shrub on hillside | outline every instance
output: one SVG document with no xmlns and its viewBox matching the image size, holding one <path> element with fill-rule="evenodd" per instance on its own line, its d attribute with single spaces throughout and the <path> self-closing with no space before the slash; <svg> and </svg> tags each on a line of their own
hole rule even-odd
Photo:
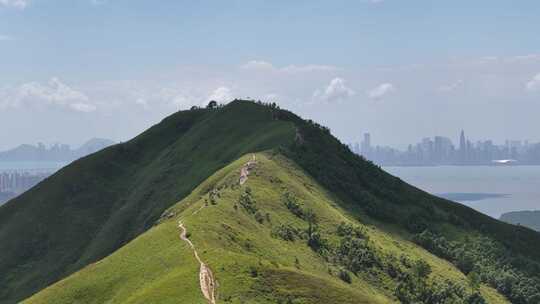
<svg viewBox="0 0 540 304">
<path fill-rule="evenodd" d="M 540 266 L 536 263 L 529 260 L 514 256 L 503 246 L 488 238 L 484 237 L 469 238 L 462 241 L 449 241 L 444 237 L 426 230 L 414 237 L 414 241 L 431 252 L 450 261 L 465 274 L 469 274 L 474 271 L 475 274 L 481 282 L 488 284 L 507 297 L 512 303 L 519 304 L 540 304 L 540 279 L 537 273 Z M 476 296 L 472 296 L 469 301 L 477 301 L 472 303 L 481 303 Z M 518 269 L 526 269 L 530 272 L 526 273 Z"/>
<path fill-rule="evenodd" d="M 343 222 L 341 222 L 339 226 L 337 228 L 337 234 L 342 237 L 349 236 L 365 239 L 367 238 L 367 235 L 364 229 L 361 227 L 347 223 Z"/>
<path fill-rule="evenodd" d="M 304 218 L 304 212 L 301 206 L 293 195 L 288 192 L 286 192 L 283 197 L 283 201 L 285 205 L 290 211 L 292 213 L 296 216 L 300 218 Z"/>
<path fill-rule="evenodd" d="M 340 269 L 338 275 L 341 280 L 349 284 L 353 283 L 352 282 L 352 279 L 348 271 L 344 270 L 345 269 Z"/>
<path fill-rule="evenodd" d="M 251 193 L 247 188 L 245 192 L 241 194 L 241 195 L 238 202 L 248 213 L 255 214 L 258 210 L 257 205 L 256 207 L 256 202 L 251 195 Z"/>
<path fill-rule="evenodd" d="M 282 224 L 282 225 L 275 227 L 272 232 L 272 236 L 275 237 L 280 238 L 287 241 L 294 241 L 301 238 L 301 231 L 298 229 L 289 224 Z"/>
</svg>

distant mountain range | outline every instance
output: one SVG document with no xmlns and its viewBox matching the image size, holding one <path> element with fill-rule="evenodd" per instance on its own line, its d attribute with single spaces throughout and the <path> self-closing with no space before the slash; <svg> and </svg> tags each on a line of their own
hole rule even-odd
<svg viewBox="0 0 540 304">
<path fill-rule="evenodd" d="M 527 227 L 535 230 L 540 232 L 540 210 L 535 211 L 518 211 L 505 213 L 501 215 L 500 220 L 510 223 Z"/>
<path fill-rule="evenodd" d="M 44 144 L 40 143 L 36 145 L 24 144 L 12 149 L 0 153 L 0 161 L 10 162 L 11 161 L 51 161 L 68 162 L 96 152 L 115 143 L 115 142 L 108 139 L 94 138 L 85 143 L 80 147 L 76 149 L 72 149 L 69 145 L 61 144 L 56 144 L 47 148 Z"/>
</svg>

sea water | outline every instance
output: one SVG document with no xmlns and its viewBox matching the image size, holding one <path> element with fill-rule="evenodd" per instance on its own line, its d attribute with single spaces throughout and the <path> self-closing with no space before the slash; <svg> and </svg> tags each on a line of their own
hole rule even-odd
<svg viewBox="0 0 540 304">
<path fill-rule="evenodd" d="M 454 200 L 466 205 L 495 218 L 499 218 L 501 214 L 510 211 L 533 210 L 540 210 L 540 166 L 437 166 L 433 167 L 383 167 L 386 171 L 417 187 L 430 193 Z"/>
</svg>

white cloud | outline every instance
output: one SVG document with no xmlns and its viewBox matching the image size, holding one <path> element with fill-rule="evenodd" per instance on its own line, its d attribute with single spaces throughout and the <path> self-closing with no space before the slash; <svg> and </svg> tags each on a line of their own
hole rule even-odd
<svg viewBox="0 0 540 304">
<path fill-rule="evenodd" d="M 181 108 L 186 108 L 193 105 L 193 101 L 192 98 L 189 97 L 182 94 L 178 94 L 171 99 L 171 103 L 175 106 Z"/>
<path fill-rule="evenodd" d="M 394 91 L 395 91 L 395 87 L 390 83 L 383 83 L 372 89 L 367 92 L 368 97 L 372 99 L 380 99 L 386 95 Z"/>
<path fill-rule="evenodd" d="M 0 41 L 5 41 L 12 40 L 12 37 L 8 36 L 9 35 L 4 35 L 0 34 Z"/>
<path fill-rule="evenodd" d="M 220 87 L 219 87 L 211 93 L 211 95 L 207 98 L 207 102 L 213 100 L 218 102 L 219 103 L 227 103 L 233 100 L 233 96 L 230 88 L 224 86 Z"/>
<path fill-rule="evenodd" d="M 13 107 L 18 107 L 26 105 L 52 105 L 66 107 L 76 111 L 89 112 L 94 111 L 96 107 L 88 103 L 89 98 L 83 93 L 70 87 L 54 76 L 45 84 L 37 82 L 30 82 L 15 87 L 11 87 L 0 89 L 0 108 Z"/>
<path fill-rule="evenodd" d="M 526 85 L 526 89 L 531 92 L 538 91 L 540 90 L 540 73 L 537 74 L 537 75 L 533 77 L 533 79 L 527 82 Z"/>
<path fill-rule="evenodd" d="M 81 92 L 73 89 L 55 77 L 50 79 L 46 85 L 35 82 L 24 84 L 19 87 L 19 92 L 22 97 L 34 98 L 43 100 L 53 104 L 65 105 L 77 101 L 87 101 L 88 97 Z"/>
<path fill-rule="evenodd" d="M 272 63 L 262 60 L 252 60 L 242 65 L 241 68 L 247 70 L 270 71 L 274 72 L 293 73 L 321 72 L 341 71 L 341 69 L 337 67 L 328 65 L 317 65 L 313 64 L 307 65 L 290 65 L 282 67 L 275 67 Z"/>
<path fill-rule="evenodd" d="M 280 97 L 279 95 L 274 93 L 264 95 L 261 99 L 265 102 L 276 102 Z"/>
<path fill-rule="evenodd" d="M 19 9 L 24 9 L 29 5 L 29 1 L 25 0 L 0 0 L 0 7 L 5 7 Z"/>
<path fill-rule="evenodd" d="M 322 90 L 316 90 L 313 95 L 313 97 L 319 99 L 330 102 L 344 100 L 355 95 L 355 91 L 350 88 L 346 86 L 344 79 L 340 78 L 335 78 L 330 81 L 328 86 Z"/>
</svg>

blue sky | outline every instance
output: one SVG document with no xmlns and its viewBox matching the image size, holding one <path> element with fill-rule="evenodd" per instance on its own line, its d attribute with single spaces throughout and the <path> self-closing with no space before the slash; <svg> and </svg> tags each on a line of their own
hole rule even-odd
<svg viewBox="0 0 540 304">
<path fill-rule="evenodd" d="M 195 104 L 203 104 L 211 97 L 225 101 L 230 98 L 247 96 L 278 101 L 283 106 L 327 124 L 344 141 L 358 140 L 362 131 L 371 131 L 376 142 L 401 145 L 435 133 L 455 137 L 461 128 L 466 128 L 473 137 L 489 137 L 499 141 L 508 138 L 540 140 L 539 123 L 533 114 L 540 110 L 540 42 L 537 31 L 540 1 L 418 1 L 414 0 L 296 1 L 226 1 L 0 0 L 0 129 L 12 128 L 13 132 L 1 138 L 0 149 L 24 142 L 64 142 L 77 144 L 92 136 L 108 137 L 117 140 L 127 139 L 176 110 Z M 40 128 L 23 125 L 29 119 Z"/>
</svg>

